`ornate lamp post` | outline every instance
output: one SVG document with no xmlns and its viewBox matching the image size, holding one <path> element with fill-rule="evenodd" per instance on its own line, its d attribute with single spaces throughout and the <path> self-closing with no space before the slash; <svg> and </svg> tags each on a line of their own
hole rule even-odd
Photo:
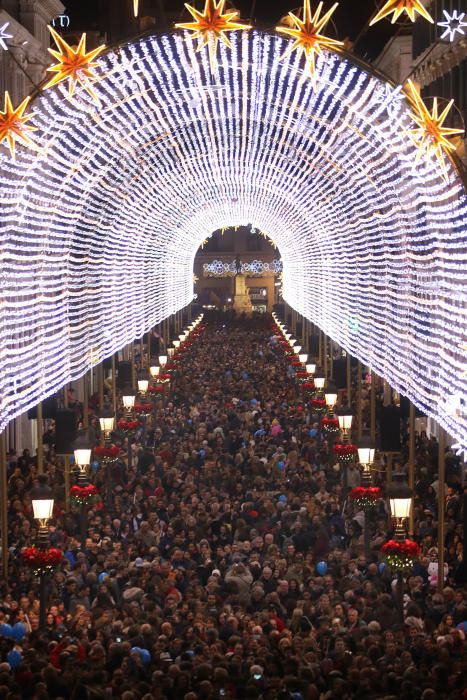
<svg viewBox="0 0 467 700">
<path fill-rule="evenodd" d="M 160 367 L 154 363 L 150 366 L 150 374 L 153 379 L 156 379 L 159 375 L 160 371 Z"/>
<path fill-rule="evenodd" d="M 323 421 L 323 422 L 328 443 L 328 452 L 330 465 L 334 464 L 333 460 L 334 442 L 336 434 L 336 427 L 334 424 L 334 407 L 337 401 L 338 395 L 336 386 L 330 382 L 329 382 L 324 392 L 324 396 L 327 409 L 327 417 Z"/>
<path fill-rule="evenodd" d="M 107 446 L 110 442 L 110 436 L 115 426 L 115 415 L 113 409 L 109 404 L 105 404 L 99 414 L 99 419 L 101 430 L 104 438 L 104 442 Z"/>
<path fill-rule="evenodd" d="M 402 477 L 392 482 L 387 491 L 390 504 L 391 515 L 395 523 L 394 538 L 395 542 L 401 544 L 406 540 L 406 534 L 405 523 L 409 519 L 412 506 L 412 491 Z M 391 567 L 397 571 L 397 605 L 400 623 L 403 624 L 404 619 L 403 606 L 403 571 L 405 566 L 402 561 L 400 565 L 393 563 Z"/>
<path fill-rule="evenodd" d="M 353 412 L 347 407 L 340 407 L 336 412 L 339 428 L 342 434 L 342 445 L 349 445 L 353 418 Z M 347 498 L 348 486 L 348 479 L 347 460 L 341 460 L 341 464 L 343 471 L 343 479 L 342 483 L 343 491 L 343 498 Z M 331 394 L 330 402 L 333 399 Z M 327 392 L 325 396 L 328 396 Z"/>
<path fill-rule="evenodd" d="M 129 418 L 131 418 L 135 403 L 136 396 L 136 392 L 130 388 L 126 388 L 122 393 L 122 401 L 125 412 L 125 415 Z"/>
<path fill-rule="evenodd" d="M 330 382 L 329 382 L 326 387 L 324 394 L 325 399 L 328 410 L 329 416 L 332 417 L 334 416 L 334 407 L 337 402 L 338 394 L 336 386 Z"/>
<path fill-rule="evenodd" d="M 33 512 L 34 517 L 38 524 L 38 535 L 37 540 L 39 549 L 46 550 L 49 541 L 48 526 L 48 521 L 52 518 L 54 503 L 52 489 L 48 486 L 46 477 L 43 475 L 39 475 L 39 485 L 31 490 L 31 496 Z M 46 581 L 47 575 L 41 570 L 40 577 L 40 585 L 39 596 L 40 600 L 39 627 L 41 631 L 45 631 L 46 617 Z"/>
<path fill-rule="evenodd" d="M 136 396 L 136 392 L 131 388 L 123 391 L 122 396 L 122 401 L 125 412 L 126 419 L 131 419 L 135 403 Z M 132 465 L 132 455 L 131 442 L 129 436 L 127 439 L 128 444 L 127 447 L 128 469 L 130 469 Z"/>
<path fill-rule="evenodd" d="M 85 488 L 88 484 L 88 471 L 91 459 L 92 447 L 87 435 L 84 432 L 78 436 L 73 445 L 74 449 L 75 464 L 77 465 L 79 470 L 78 479 L 78 487 Z M 83 500 L 80 506 L 80 533 L 82 546 L 84 545 L 87 533 L 87 507 Z"/>
<path fill-rule="evenodd" d="M 314 380 L 314 384 L 317 391 L 319 397 L 322 397 L 322 392 L 324 388 L 326 381 L 323 371 L 319 368 L 316 368 Z"/>
<path fill-rule="evenodd" d="M 138 392 L 142 395 L 144 396 L 147 392 L 149 385 L 149 380 L 148 380 L 146 372 L 141 372 L 138 378 Z"/>
<path fill-rule="evenodd" d="M 371 486 L 371 466 L 373 465 L 375 453 L 375 449 L 369 437 L 365 436 L 360 439 L 357 445 L 359 463 L 361 464 L 363 469 L 362 476 L 362 487 L 369 489 Z M 369 518 L 369 511 L 371 506 L 364 507 L 364 548 L 366 561 L 369 562 L 370 558 L 370 541 Z"/>
<path fill-rule="evenodd" d="M 75 439 L 73 446 L 75 463 L 79 470 L 78 480 L 79 486 L 85 486 L 87 483 L 87 474 L 91 459 L 92 447 L 88 438 L 84 432 Z"/>
</svg>

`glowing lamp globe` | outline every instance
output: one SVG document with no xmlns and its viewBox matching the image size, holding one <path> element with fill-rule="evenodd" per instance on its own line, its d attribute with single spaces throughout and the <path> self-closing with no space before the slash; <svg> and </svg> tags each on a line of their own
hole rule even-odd
<svg viewBox="0 0 467 700">
<path fill-rule="evenodd" d="M 358 453 L 358 461 L 365 469 L 370 468 L 374 461 L 375 453 L 375 449 L 369 437 L 364 437 L 358 441 L 357 447 Z"/>
<path fill-rule="evenodd" d="M 123 393 L 122 398 L 122 402 L 124 407 L 127 411 L 131 411 L 134 407 L 136 396 L 135 392 L 134 391 L 130 389 L 131 390 L 125 390 Z"/>
<path fill-rule="evenodd" d="M 104 435 L 108 435 L 114 428 L 115 418 L 113 410 L 110 405 L 106 404 L 102 409 L 99 414 L 99 421 L 101 429 Z M 75 462 L 76 460 L 76 456 L 75 454 Z"/>
<path fill-rule="evenodd" d="M 308 374 L 313 375 L 315 375 L 314 374 L 316 370 L 316 364 L 312 363 L 310 363 L 306 365 L 306 370 Z"/>
<path fill-rule="evenodd" d="M 147 392 L 149 385 L 149 381 L 146 379 L 138 379 L 138 391 L 143 394 Z"/>
<path fill-rule="evenodd" d="M 77 437 L 73 444 L 74 460 L 80 471 L 85 471 L 89 465 L 91 460 L 92 448 L 90 441 L 84 433 L 83 433 Z M 101 427 L 102 429 L 102 418 L 100 418 Z M 112 428 L 113 426 L 113 415 L 112 417 Z"/>
<path fill-rule="evenodd" d="M 392 518 L 396 521 L 395 535 L 396 539 L 401 540 L 405 538 L 404 521 L 410 517 L 412 502 L 412 491 L 404 479 L 403 475 L 399 475 L 387 489 L 387 493 L 389 500 Z"/>
<path fill-rule="evenodd" d="M 177 349 L 181 346 L 180 345 L 181 341 L 179 340 L 174 340 L 173 343 L 174 348 Z"/>
<path fill-rule="evenodd" d="M 170 359 L 174 356 L 175 350 L 175 348 L 168 348 L 168 358 Z"/>
<path fill-rule="evenodd" d="M 155 365 L 152 365 L 149 370 L 152 378 L 153 377 L 154 378 L 158 376 L 160 371 L 160 367 Z"/>
<path fill-rule="evenodd" d="M 315 376 L 314 381 L 315 386 L 318 390 L 322 390 L 324 388 L 325 382 L 326 381 L 324 376 L 318 375 L 319 376 Z"/>
<path fill-rule="evenodd" d="M 31 499 L 34 518 L 40 522 L 42 527 L 46 526 L 48 520 L 52 518 L 53 513 L 54 501 L 52 489 L 46 484 L 46 478 L 42 476 L 39 480 L 39 485 L 31 490 Z"/>
<path fill-rule="evenodd" d="M 335 405 L 337 401 L 338 396 L 336 387 L 332 384 L 329 384 L 325 391 L 325 398 L 326 404 L 329 409 L 332 409 Z"/>
<path fill-rule="evenodd" d="M 299 361 L 303 364 L 305 364 L 306 363 L 308 358 L 308 354 L 304 353 L 300 354 L 299 355 Z"/>
<path fill-rule="evenodd" d="M 159 364 L 161 368 L 164 368 L 167 363 L 168 358 L 167 357 L 167 356 L 162 355 L 160 356 L 159 357 Z"/>
<path fill-rule="evenodd" d="M 338 417 L 339 425 L 340 429 L 344 432 L 348 432 L 350 431 L 352 426 L 353 416 L 352 414 L 339 414 Z"/>
</svg>

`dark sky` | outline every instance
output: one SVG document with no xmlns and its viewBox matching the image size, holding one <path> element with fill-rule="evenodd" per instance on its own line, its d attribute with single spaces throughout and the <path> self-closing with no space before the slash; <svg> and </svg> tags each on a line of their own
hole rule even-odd
<svg viewBox="0 0 467 700">
<path fill-rule="evenodd" d="M 114 8 L 118 6 L 123 16 L 131 16 L 132 0 L 63 0 L 74 29 L 98 27 L 105 32 L 110 3 Z M 342 0 L 333 16 L 334 27 L 329 26 L 329 34 L 342 40 L 346 38 L 355 39 L 368 22 L 375 10 L 376 4 L 375 0 Z M 301 5 L 301 0 L 234 0 L 233 4 L 241 13 L 242 19 L 249 19 L 253 11 L 256 27 L 273 28 L 287 12 L 297 10 Z M 388 20 L 384 21 L 366 31 L 355 48 L 355 54 L 370 59 L 376 57 L 394 30 Z M 143 11 L 155 6 L 158 2 L 163 4 L 167 10 L 183 18 L 184 0 L 140 0 Z M 200 8 L 204 7 L 204 0 L 190 0 L 190 4 Z M 324 0 L 324 10 L 328 9 L 333 4 L 332 0 Z M 319 0 L 312 0 L 312 10 L 316 8 Z M 385 0 L 378 0 L 378 6 L 382 5 Z"/>
</svg>

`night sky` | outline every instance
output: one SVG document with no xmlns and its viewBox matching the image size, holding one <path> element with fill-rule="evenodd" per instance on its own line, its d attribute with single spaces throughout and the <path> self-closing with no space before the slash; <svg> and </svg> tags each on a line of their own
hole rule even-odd
<svg viewBox="0 0 467 700">
<path fill-rule="evenodd" d="M 360 35 L 361 31 L 368 23 L 376 8 L 383 4 L 383 0 L 377 3 L 373 0 L 342 0 L 333 16 L 334 28 L 329 24 L 329 35 L 342 40 L 349 38 L 352 42 Z M 105 20 L 109 3 L 121 5 L 122 12 L 131 16 L 132 0 L 64 0 L 73 29 L 90 29 L 94 27 L 106 31 Z M 301 0 L 236 0 L 233 4 L 241 13 L 241 18 L 248 21 L 254 14 L 254 24 L 258 27 L 272 29 L 287 12 L 297 10 L 301 5 Z M 383 21 L 362 34 L 354 49 L 355 53 L 359 56 L 370 60 L 378 55 L 391 34 L 395 31 L 389 21 Z M 189 22 L 189 15 L 184 13 L 184 0 L 159 0 L 167 11 L 177 14 L 181 20 L 184 16 Z M 140 0 L 143 14 L 145 7 L 149 8 L 157 4 L 157 0 Z M 204 5 L 204 0 L 189 0 L 191 4 L 201 9 Z M 333 0 L 324 0 L 324 10 L 330 8 Z M 312 0 L 312 10 L 316 8 L 318 0 Z"/>
</svg>

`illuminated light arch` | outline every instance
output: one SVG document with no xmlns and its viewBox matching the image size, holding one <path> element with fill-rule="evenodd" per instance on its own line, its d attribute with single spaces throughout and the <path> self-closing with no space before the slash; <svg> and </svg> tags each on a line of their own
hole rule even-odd
<svg viewBox="0 0 467 700">
<path fill-rule="evenodd" d="M 283 288 L 285 300 L 437 420 L 466 447 L 466 415 L 453 409 L 452 397 L 465 397 L 466 257 L 467 199 L 453 165 L 447 160 L 447 182 L 434 162 L 416 163 L 416 145 L 410 140 L 410 108 L 399 91 L 346 58 L 326 51 L 316 62 L 316 89 L 305 75 L 305 62 L 295 55 L 280 61 L 288 44 L 282 37 L 256 32 L 232 34 L 232 50 L 220 45 L 218 67 L 212 76 L 207 48 L 200 52 L 182 33 L 146 38 L 101 55 L 96 62 L 98 104 L 80 86 L 71 100 L 64 85 L 37 96 L 31 121 L 40 154 L 19 147 L 15 164 L 2 149 L 1 208 L 2 287 L 0 365 L 0 426 L 118 349 L 193 299 L 193 259 L 199 244 L 212 232 L 227 226 L 252 224 L 270 236 L 284 261 Z"/>
</svg>

